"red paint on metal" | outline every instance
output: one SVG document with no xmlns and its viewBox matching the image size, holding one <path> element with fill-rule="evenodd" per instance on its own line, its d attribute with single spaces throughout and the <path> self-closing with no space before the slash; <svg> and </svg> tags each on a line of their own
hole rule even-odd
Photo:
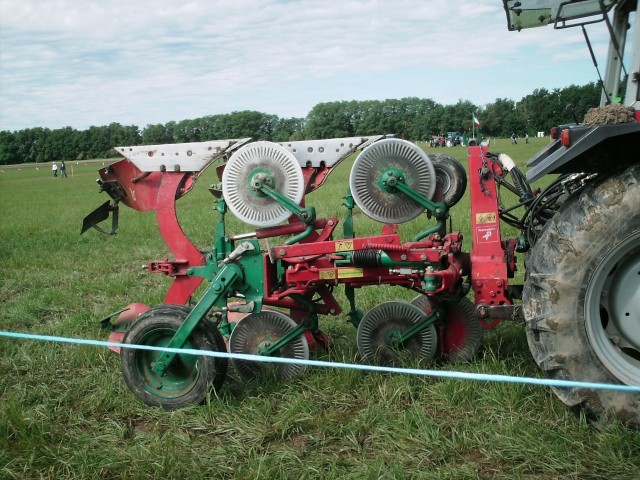
<svg viewBox="0 0 640 480">
<path fill-rule="evenodd" d="M 500 236 L 500 224 L 496 183 L 494 177 L 495 172 L 493 162 L 486 156 L 487 150 L 485 146 L 471 146 L 469 150 L 469 166 L 473 244 L 473 248 L 470 255 L 471 261 L 471 277 L 476 305 L 496 306 L 512 304 L 506 295 L 508 273 L 507 268 L 506 254 Z M 494 328 L 501 322 L 497 319 L 493 321 L 482 319 L 483 328 L 489 329 Z"/>
<path fill-rule="evenodd" d="M 113 322 L 113 326 L 117 328 L 124 324 L 129 324 L 136 320 L 141 315 L 150 309 L 148 305 L 141 303 L 133 303 L 128 305 L 119 315 L 117 319 Z M 126 331 L 112 331 L 109 336 L 108 341 L 111 343 L 122 343 Z M 109 349 L 117 353 L 120 353 L 120 347 L 110 346 Z"/>
<path fill-rule="evenodd" d="M 107 341 L 110 343 L 123 343 L 124 335 L 125 337 L 125 332 L 112 331 L 110 334 Z M 121 349 L 120 347 L 112 346 L 109 347 L 109 349 L 119 354 Z"/>
<path fill-rule="evenodd" d="M 176 271 L 173 272 L 174 280 L 166 294 L 164 300 L 164 304 L 186 304 L 193 293 L 203 280 L 201 277 L 187 276 L 186 272 L 189 267 L 204 265 L 204 256 L 186 236 L 179 223 L 176 212 L 176 203 L 181 188 L 189 175 L 184 173 L 164 173 L 162 181 L 157 194 L 157 201 L 156 216 L 161 236 L 176 259 L 180 259 L 181 264 L 174 264 Z"/>
</svg>

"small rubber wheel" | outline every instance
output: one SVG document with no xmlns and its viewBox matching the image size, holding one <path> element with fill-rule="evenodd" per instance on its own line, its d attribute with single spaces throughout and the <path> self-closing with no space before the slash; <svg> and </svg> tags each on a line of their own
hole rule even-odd
<svg viewBox="0 0 640 480">
<path fill-rule="evenodd" d="M 457 160 L 449 155 L 438 153 L 430 153 L 429 156 L 435 169 L 437 189 L 442 192 L 444 204 L 449 208 L 458 203 L 465 193 L 467 184 L 467 174 L 462 164 Z"/>
<path fill-rule="evenodd" d="M 219 389 L 225 378 L 228 359 L 204 355 L 200 356 L 184 354 L 178 354 L 162 376 L 153 370 L 153 364 L 161 353 L 157 351 L 123 347 L 120 354 L 122 372 L 126 383 L 132 393 L 148 405 L 161 407 L 170 410 L 200 404 L 204 401 L 210 388 Z M 127 344 L 159 347 L 166 346 L 184 321 L 190 311 L 189 307 L 164 305 L 150 310 L 138 318 L 128 330 L 123 342 Z M 210 351 L 224 351 L 224 341 L 214 324 L 204 318 L 185 344 L 183 348 Z"/>
<path fill-rule="evenodd" d="M 147 313 L 152 313 L 155 315 L 162 314 L 181 315 L 183 319 L 186 318 L 192 309 L 186 305 L 170 304 L 162 304 L 151 308 Z M 207 320 L 205 330 L 211 341 L 215 342 L 218 351 L 223 352 L 228 350 L 224 338 L 219 331 L 211 321 Z M 219 383 L 223 381 L 228 369 L 228 360 L 223 358 L 218 358 L 220 364 L 216 366 L 218 367 L 223 376 L 223 380 Z"/>
</svg>

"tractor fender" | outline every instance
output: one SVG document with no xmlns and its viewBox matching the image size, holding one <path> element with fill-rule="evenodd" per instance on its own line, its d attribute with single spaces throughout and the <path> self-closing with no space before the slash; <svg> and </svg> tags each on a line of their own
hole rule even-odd
<svg viewBox="0 0 640 480">
<path fill-rule="evenodd" d="M 562 126 L 558 128 L 565 135 L 568 146 L 564 145 L 561 137 L 553 141 L 535 156 L 531 158 L 527 164 L 528 170 L 526 176 L 527 181 L 531 183 L 547 174 L 568 173 L 595 173 L 610 172 L 614 169 L 620 169 L 640 161 L 638 150 L 640 143 L 640 122 L 634 122 L 615 124 L 582 125 Z"/>
</svg>

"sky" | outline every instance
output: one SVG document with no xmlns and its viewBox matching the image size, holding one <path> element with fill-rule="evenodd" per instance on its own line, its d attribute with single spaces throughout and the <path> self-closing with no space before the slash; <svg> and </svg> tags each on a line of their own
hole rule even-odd
<svg viewBox="0 0 640 480">
<path fill-rule="evenodd" d="M 84 129 L 114 122 L 141 127 L 250 109 L 283 117 L 304 117 L 316 104 L 323 102 L 413 97 L 428 98 L 445 105 L 467 100 L 481 107 L 502 97 L 517 101 L 539 88 L 554 89 L 598 80 L 580 29 L 553 30 L 551 26 L 509 33 L 501 0 L 204 0 L 200 1 L 150 0 L 0 0 L 0 130 L 17 130 L 35 127 Z M 606 52 L 606 29 L 602 23 L 587 27 L 600 65 L 604 65 Z"/>
</svg>

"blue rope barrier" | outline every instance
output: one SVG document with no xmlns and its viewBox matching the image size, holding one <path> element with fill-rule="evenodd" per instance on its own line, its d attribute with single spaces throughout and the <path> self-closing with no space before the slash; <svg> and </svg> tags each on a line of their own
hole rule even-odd
<svg viewBox="0 0 640 480">
<path fill-rule="evenodd" d="M 403 374 L 467 380 L 536 385 L 565 388 L 580 388 L 598 390 L 610 390 L 633 393 L 640 393 L 640 386 L 622 385 L 528 377 L 520 377 L 496 374 L 487 374 L 453 371 L 446 371 L 423 369 L 404 368 L 314 360 L 307 360 L 223 352 L 189 349 L 178 349 L 110 342 L 95 340 L 43 335 L 29 334 L 0 331 L 0 337 L 28 340 L 46 341 L 70 344 L 106 347 L 128 348 L 193 355 L 203 355 L 224 358 L 273 363 L 300 364 L 312 367 L 353 369 L 374 372 Z"/>
</svg>

